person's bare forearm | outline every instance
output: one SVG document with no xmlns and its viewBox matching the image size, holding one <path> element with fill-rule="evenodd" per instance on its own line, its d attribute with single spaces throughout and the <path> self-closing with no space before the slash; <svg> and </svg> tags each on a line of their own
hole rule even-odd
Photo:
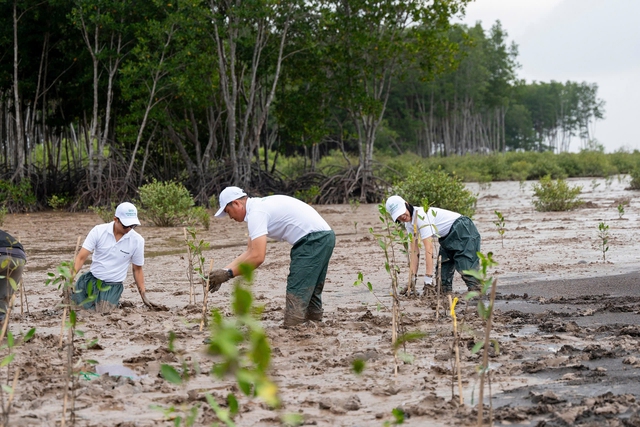
<svg viewBox="0 0 640 427">
<path fill-rule="evenodd" d="M 133 269 L 133 273 L 134 281 L 141 296 L 142 297 L 144 297 L 146 292 L 144 275 L 143 271 L 141 267 L 136 268 L 134 265 Z"/>
<path fill-rule="evenodd" d="M 425 246 L 425 260 L 426 270 L 425 272 L 427 276 L 433 276 L 434 272 L 433 251 L 433 244 L 431 238 L 423 239 L 424 248 Z"/>
</svg>

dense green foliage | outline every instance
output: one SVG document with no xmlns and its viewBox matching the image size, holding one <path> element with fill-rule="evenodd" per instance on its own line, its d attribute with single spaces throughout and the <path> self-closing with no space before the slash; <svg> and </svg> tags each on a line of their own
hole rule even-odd
<svg viewBox="0 0 640 427">
<path fill-rule="evenodd" d="M 577 197 L 583 188 L 579 186 L 570 187 L 565 180 L 561 179 L 553 180 L 548 175 L 540 179 L 539 183 L 533 185 L 534 197 L 533 203 L 537 211 L 566 211 L 574 209 L 585 203 Z"/>
<path fill-rule="evenodd" d="M 455 175 L 450 175 L 441 170 L 430 170 L 421 166 L 415 166 L 409 169 L 406 179 L 394 186 L 394 192 L 402 197 L 409 203 L 415 205 L 427 205 L 454 211 L 471 218 L 475 212 L 476 198 L 465 186 L 463 182 Z"/>
<path fill-rule="evenodd" d="M 521 181 L 530 180 L 537 180 L 547 175 L 553 178 L 592 177 L 609 177 L 620 174 L 633 174 L 636 169 L 636 165 L 640 165 L 640 152 L 619 152 L 608 154 L 598 151 L 582 151 L 578 153 L 566 153 L 554 154 L 550 152 L 512 152 L 490 155 L 472 155 L 441 157 L 422 159 L 415 155 L 393 156 L 379 156 L 381 162 L 388 167 L 381 173 L 387 181 L 392 181 L 405 178 L 411 166 L 419 164 L 430 170 L 441 169 L 450 174 L 455 174 L 466 182 L 485 182 L 511 180 Z"/>
<path fill-rule="evenodd" d="M 34 194 L 30 183 L 26 181 L 21 181 L 20 183 L 16 184 L 6 180 L 0 180 L 0 205 L 6 208 L 8 212 L 28 212 L 34 209 L 36 204 L 36 198 Z"/>
<path fill-rule="evenodd" d="M 340 170 L 348 180 L 333 200 L 379 200 L 383 186 L 376 183 L 379 155 L 447 156 L 524 150 L 565 152 L 577 138 L 586 147 L 598 144 L 589 133 L 590 124 L 603 117 L 604 109 L 595 85 L 584 82 L 523 82 L 517 79 L 517 48 L 498 23 L 488 29 L 452 24 L 453 18 L 463 12 L 469 0 L 423 0 L 284 1 L 218 2 L 118 2 L 111 0 L 75 0 L 68 2 L 26 0 L 19 2 L 0 2 L 0 49 L 7 54 L 0 57 L 0 112 L 0 178 L 14 182 L 29 181 L 38 203 L 7 205 L 10 210 L 45 208 L 52 199 L 56 206 L 80 209 L 135 198 L 139 187 L 154 180 L 182 182 L 202 207 L 227 184 L 236 184 L 258 193 L 308 191 L 315 185 L 323 189 L 322 177 L 291 186 L 277 166 L 285 156 L 300 156 L 302 173 L 337 173 L 322 170 L 323 157 L 332 152 L 343 156 L 347 165 Z M 487 167 L 463 179 L 532 179 L 549 174 L 560 177 L 563 173 L 526 160 L 521 168 Z M 609 173 L 596 164 L 590 174 Z"/>
</svg>

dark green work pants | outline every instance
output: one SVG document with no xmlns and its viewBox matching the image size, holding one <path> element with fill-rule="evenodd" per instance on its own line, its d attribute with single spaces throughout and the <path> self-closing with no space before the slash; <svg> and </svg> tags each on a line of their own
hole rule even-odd
<svg viewBox="0 0 640 427">
<path fill-rule="evenodd" d="M 442 292 L 451 292 L 454 273 L 457 270 L 461 275 L 469 290 L 480 290 L 480 283 L 475 277 L 463 274 L 463 270 L 477 270 L 479 266 L 479 259 L 477 253 L 480 251 L 481 239 L 480 235 L 472 220 L 464 216 L 460 216 L 453 224 L 447 236 L 439 240 L 440 246 L 439 254 L 441 257 L 441 270 Z"/>
<path fill-rule="evenodd" d="M 291 259 L 290 271 L 287 280 L 285 318 L 285 326 L 291 326 L 309 320 L 322 320 L 322 301 L 321 297 L 327 272 L 328 264 L 335 245 L 335 235 L 333 231 L 322 231 L 308 234 L 302 238 L 292 247 L 290 255 Z"/>
<path fill-rule="evenodd" d="M 81 305 L 85 309 L 90 309 L 100 311 L 105 311 L 118 306 L 120 298 L 123 292 L 123 283 L 119 282 L 104 282 L 98 279 L 90 272 L 86 272 L 77 279 L 75 286 L 75 290 L 70 297 L 77 305 Z"/>
<path fill-rule="evenodd" d="M 14 292 L 20 285 L 22 275 L 26 259 L 10 255 L 0 255 L 0 329 L 5 319 L 9 303 Z M 17 251 L 15 247 L 13 251 Z M 24 254 L 21 250 L 22 254 L 24 257 Z"/>
</svg>

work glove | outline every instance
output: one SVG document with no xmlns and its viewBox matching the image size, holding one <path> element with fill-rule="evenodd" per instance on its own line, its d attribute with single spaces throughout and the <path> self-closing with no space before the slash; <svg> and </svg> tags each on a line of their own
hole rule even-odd
<svg viewBox="0 0 640 427">
<path fill-rule="evenodd" d="M 429 276 L 424 276 L 424 285 L 427 286 L 433 286 L 433 278 Z"/>
<path fill-rule="evenodd" d="M 217 269 L 210 272 L 209 277 L 209 292 L 211 293 L 215 292 L 220 289 L 221 285 L 225 282 L 232 278 L 232 275 L 229 270 L 221 269 Z"/>
<path fill-rule="evenodd" d="M 164 305 L 151 302 L 146 296 L 144 293 L 142 296 L 143 303 L 149 308 L 154 311 L 169 311 L 168 307 L 164 306 Z"/>
</svg>

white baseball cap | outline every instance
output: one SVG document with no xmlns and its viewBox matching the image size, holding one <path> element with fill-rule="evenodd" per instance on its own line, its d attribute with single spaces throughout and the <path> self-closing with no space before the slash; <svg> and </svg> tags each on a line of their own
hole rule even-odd
<svg viewBox="0 0 640 427">
<path fill-rule="evenodd" d="M 222 217 L 228 215 L 224 211 L 225 207 L 231 202 L 248 195 L 239 187 L 231 186 L 223 189 L 219 196 L 219 200 L 220 206 L 219 210 L 216 212 L 215 217 Z"/>
<path fill-rule="evenodd" d="M 117 206 L 115 213 L 115 215 L 120 221 L 123 226 L 127 227 L 133 225 L 139 225 L 141 224 L 138 218 L 137 213 L 137 209 L 132 203 L 128 202 L 124 202 Z"/>
<path fill-rule="evenodd" d="M 397 195 L 395 195 L 388 198 L 386 202 L 386 208 L 387 212 L 392 216 L 393 221 L 396 221 L 398 217 L 406 212 L 406 203 L 404 199 Z"/>
</svg>

